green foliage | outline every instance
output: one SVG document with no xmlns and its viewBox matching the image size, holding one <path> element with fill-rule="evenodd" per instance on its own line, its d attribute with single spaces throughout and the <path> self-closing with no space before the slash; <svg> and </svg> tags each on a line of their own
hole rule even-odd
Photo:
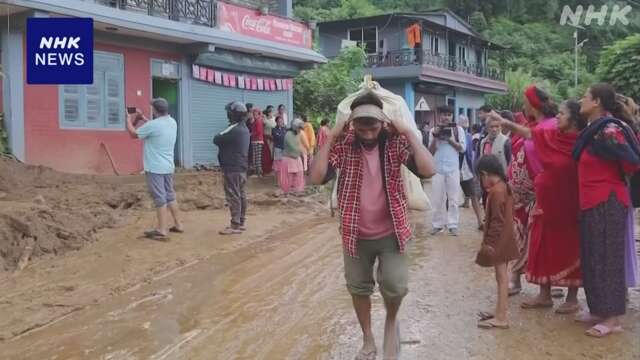
<svg viewBox="0 0 640 360">
<path fill-rule="evenodd" d="M 355 92 L 362 78 L 365 60 L 365 52 L 360 48 L 346 48 L 338 56 L 327 63 L 310 70 L 303 71 L 295 80 L 294 95 L 294 112 L 303 113 L 316 122 L 323 117 L 333 118 L 337 104 L 349 94 Z"/>
<path fill-rule="evenodd" d="M 640 97 L 639 66 L 631 67 L 639 62 L 637 46 L 628 42 L 625 46 L 617 44 L 603 51 L 605 47 L 627 37 L 640 33 L 640 14 L 635 7 L 627 16 L 631 23 L 626 26 L 620 23 L 612 26 L 606 22 L 602 27 L 594 23 L 579 31 L 579 41 L 588 40 L 580 50 L 578 59 L 579 81 L 576 89 L 574 83 L 575 65 L 573 27 L 560 25 L 559 21 L 563 8 L 568 5 L 573 11 L 581 4 L 585 9 L 591 4 L 598 10 L 605 4 L 611 9 L 615 3 L 622 6 L 632 3 L 615 0 L 590 0 L 587 4 L 582 0 L 299 0 L 294 2 L 296 15 L 305 19 L 314 19 L 320 21 L 352 18 L 396 11 L 420 11 L 446 7 L 465 19 L 486 38 L 495 43 L 505 46 L 507 50 L 491 53 L 490 64 L 503 66 L 510 74 L 512 83 L 530 73 L 530 80 L 544 85 L 558 100 L 570 97 L 580 97 L 586 88 L 598 80 L 595 74 L 597 67 L 599 78 L 613 83 L 629 95 Z M 518 108 L 518 102 L 504 97 L 490 97 L 491 101 L 501 101 L 512 107 Z M 622 57 L 615 54 L 621 50 L 620 46 L 626 49 Z"/>
<path fill-rule="evenodd" d="M 508 89 L 506 94 L 502 95 L 487 95 L 487 103 L 497 109 L 520 111 L 523 106 L 523 95 L 525 88 L 535 82 L 535 80 L 531 73 L 520 70 L 508 71 L 506 74 L 506 82 Z"/>
<path fill-rule="evenodd" d="M 603 51 L 600 59 L 600 63 L 597 69 L 597 74 L 602 81 L 609 82 L 615 86 L 619 92 L 636 99 L 640 99 L 640 34 L 636 34 L 619 41 L 608 47 Z"/>
<path fill-rule="evenodd" d="M 352 0 L 326 1 L 316 0 L 315 3 L 320 4 L 324 2 L 329 3 L 335 3 L 335 7 L 325 6 L 315 7 L 311 1 L 311 6 L 297 6 L 294 10 L 294 14 L 296 17 L 306 21 L 313 20 L 320 21 L 324 21 L 371 16 L 380 14 L 382 11 L 367 0 Z"/>
<path fill-rule="evenodd" d="M 472 27 L 476 30 L 480 32 L 486 31 L 488 27 L 488 24 L 486 19 L 483 13 L 481 12 L 474 12 L 470 17 L 469 22 Z"/>
</svg>

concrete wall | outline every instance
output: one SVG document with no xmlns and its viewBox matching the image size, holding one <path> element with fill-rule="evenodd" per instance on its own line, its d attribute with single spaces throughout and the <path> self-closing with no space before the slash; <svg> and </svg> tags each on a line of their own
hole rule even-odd
<svg viewBox="0 0 640 360">
<path fill-rule="evenodd" d="M 26 161 L 31 164 L 45 165 L 61 171 L 104 174 L 113 173 L 108 157 L 101 146 L 102 142 L 108 147 L 118 170 L 126 174 L 142 171 L 142 142 L 130 138 L 124 127 L 119 130 L 73 130 L 60 128 L 58 85 L 27 85 L 25 77 L 24 88 L 24 105 Z M 94 49 L 123 54 L 125 71 L 125 105 L 141 108 L 149 118 L 149 101 L 151 97 L 151 58 L 181 61 L 177 54 L 155 52 L 110 44 L 96 43 Z"/>
<path fill-rule="evenodd" d="M 472 124 L 477 122 L 477 117 L 476 110 L 485 104 L 484 96 L 482 93 L 462 90 L 456 90 L 456 107 L 455 111 L 457 115 L 461 107 L 463 110 L 465 115 L 469 115 L 468 114 L 469 109 L 471 113 L 471 120 L 470 118 Z"/>
<path fill-rule="evenodd" d="M 344 24 L 321 24 L 319 34 L 320 53 L 328 57 L 333 57 L 339 54 L 341 46 L 341 42 L 348 39 L 348 29 L 366 27 L 377 26 L 379 30 L 378 35 L 378 44 L 380 47 L 380 40 L 385 40 L 387 50 L 390 51 L 404 49 L 408 48 L 405 30 L 407 27 L 416 22 L 416 20 L 394 18 L 389 22 L 386 17 L 381 19 L 376 19 L 366 22 L 355 20 L 348 25 Z M 438 54 L 445 56 L 449 54 L 449 45 L 444 28 L 430 26 L 423 23 L 423 41 L 422 46 L 424 50 L 433 50 L 431 47 L 431 39 L 435 37 L 439 39 L 439 43 Z M 477 44 L 466 44 L 467 50 L 467 61 L 470 63 L 476 61 L 475 50 L 481 47 Z M 453 40 L 456 44 L 455 52 L 457 57 L 457 44 L 468 40 L 457 33 L 449 32 L 449 40 Z M 382 48 L 379 48 L 379 52 L 382 52 Z"/>
</svg>

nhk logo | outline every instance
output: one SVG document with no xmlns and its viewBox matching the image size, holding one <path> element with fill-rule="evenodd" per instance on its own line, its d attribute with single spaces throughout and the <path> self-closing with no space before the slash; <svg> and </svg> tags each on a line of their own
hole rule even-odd
<svg viewBox="0 0 640 360">
<path fill-rule="evenodd" d="M 93 20 L 89 18 L 27 18 L 27 80 L 28 84 L 93 84 Z"/>
</svg>

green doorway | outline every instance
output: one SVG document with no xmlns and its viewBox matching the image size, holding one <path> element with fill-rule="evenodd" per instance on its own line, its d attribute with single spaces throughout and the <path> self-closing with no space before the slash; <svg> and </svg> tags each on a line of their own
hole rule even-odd
<svg viewBox="0 0 640 360">
<path fill-rule="evenodd" d="M 180 121 L 179 114 L 180 116 L 179 95 L 179 81 L 174 79 L 161 78 L 157 77 L 152 77 L 152 97 L 154 98 L 161 97 L 166 99 L 169 104 L 169 113 L 176 121 L 178 125 L 178 131 L 174 154 L 175 162 L 177 166 L 181 166 L 180 160 L 181 156 L 180 151 L 180 140 L 181 136 L 180 131 Z"/>
</svg>

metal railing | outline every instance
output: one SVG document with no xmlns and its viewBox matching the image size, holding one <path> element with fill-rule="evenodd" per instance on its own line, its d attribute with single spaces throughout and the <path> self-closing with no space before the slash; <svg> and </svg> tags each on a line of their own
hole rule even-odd
<svg viewBox="0 0 640 360">
<path fill-rule="evenodd" d="M 447 56 L 438 54 L 434 54 L 427 50 L 423 51 L 412 49 L 403 49 L 399 50 L 390 51 L 385 54 L 373 54 L 367 55 L 366 63 L 368 67 L 389 67 L 415 65 L 429 65 L 453 71 L 466 73 L 480 77 L 500 81 L 505 81 L 505 74 L 503 70 L 480 63 L 470 62 L 466 60 L 451 56 Z"/>
<path fill-rule="evenodd" d="M 164 18 L 176 21 L 215 27 L 216 4 L 216 0 L 99 0 L 98 2 L 104 5 L 130 11 L 145 13 L 151 16 Z"/>
</svg>

